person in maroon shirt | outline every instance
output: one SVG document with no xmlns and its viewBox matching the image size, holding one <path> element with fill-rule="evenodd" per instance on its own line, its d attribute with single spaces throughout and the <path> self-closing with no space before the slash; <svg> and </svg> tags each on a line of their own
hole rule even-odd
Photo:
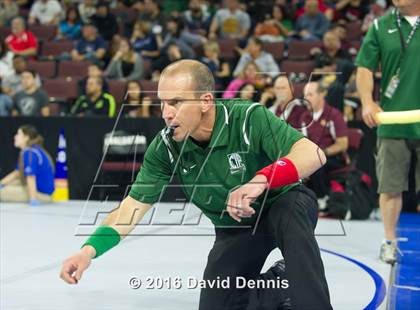
<svg viewBox="0 0 420 310">
<path fill-rule="evenodd" d="M 277 116 L 284 120 L 295 129 L 300 129 L 300 118 L 307 110 L 302 104 L 299 99 L 294 99 L 293 91 L 293 87 L 286 75 L 278 75 L 274 80 L 272 88 L 265 91 L 262 95 L 261 100 L 261 104 L 266 105 L 269 101 L 272 102 L 272 106 L 268 109 Z"/>
<path fill-rule="evenodd" d="M 327 163 L 320 169 L 316 173 L 312 175 L 308 185 L 316 193 L 319 198 L 322 198 L 329 193 L 329 184 L 328 173 L 332 171 L 343 167 L 347 164 L 345 156 L 348 146 L 347 126 L 342 114 L 339 110 L 329 105 L 325 101 L 325 91 L 319 82 L 310 82 L 305 86 L 304 93 L 305 97 L 312 106 L 313 112 L 303 114 L 300 121 L 303 134 L 322 149 L 327 157 Z"/>
<path fill-rule="evenodd" d="M 38 43 L 36 38 L 31 31 L 26 31 L 25 26 L 25 21 L 21 17 L 17 17 L 12 20 L 11 25 L 11 29 L 12 33 L 6 37 L 5 41 L 8 48 L 12 52 L 16 55 L 25 56 L 25 57 L 34 56 L 37 54 Z"/>
</svg>

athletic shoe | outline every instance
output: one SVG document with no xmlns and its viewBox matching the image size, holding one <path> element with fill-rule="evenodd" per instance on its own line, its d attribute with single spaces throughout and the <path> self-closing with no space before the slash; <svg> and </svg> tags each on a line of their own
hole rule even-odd
<svg viewBox="0 0 420 310">
<path fill-rule="evenodd" d="M 397 258 L 397 241 L 395 240 L 390 241 L 386 240 L 388 241 L 384 241 L 381 247 L 380 252 L 380 257 L 379 255 L 380 260 L 384 262 L 392 265 L 396 262 Z"/>
</svg>

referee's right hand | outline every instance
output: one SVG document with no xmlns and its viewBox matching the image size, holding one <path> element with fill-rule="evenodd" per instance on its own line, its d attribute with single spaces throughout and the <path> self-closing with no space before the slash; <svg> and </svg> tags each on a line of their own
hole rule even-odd
<svg viewBox="0 0 420 310">
<path fill-rule="evenodd" d="M 84 271 L 88 268 L 91 262 L 92 258 L 96 254 L 94 249 L 90 246 L 84 246 L 79 252 L 72 256 L 66 259 L 63 263 L 62 268 L 60 274 L 60 278 L 66 282 L 70 284 L 77 284 L 80 280 Z"/>
<path fill-rule="evenodd" d="M 378 126 L 378 124 L 376 120 L 376 114 L 383 111 L 381 107 L 375 102 L 372 100 L 367 101 L 363 102 L 362 109 L 362 117 L 366 125 L 370 128 L 372 128 Z"/>
</svg>

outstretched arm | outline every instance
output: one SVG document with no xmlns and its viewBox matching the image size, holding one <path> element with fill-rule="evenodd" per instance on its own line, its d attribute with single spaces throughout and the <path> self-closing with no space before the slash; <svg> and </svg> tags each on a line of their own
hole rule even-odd
<svg viewBox="0 0 420 310">
<path fill-rule="evenodd" d="M 151 207 L 151 205 L 138 202 L 134 199 L 128 196 L 121 203 L 118 208 L 115 209 L 106 217 L 101 226 L 107 228 L 107 233 L 102 235 L 98 234 L 96 238 L 102 238 L 102 240 L 98 239 L 99 241 L 97 248 L 92 244 L 87 244 L 83 246 L 79 252 L 65 260 L 61 270 L 60 277 L 66 282 L 70 284 L 77 284 L 83 273 L 89 266 L 93 258 L 115 246 L 116 244 L 111 245 L 107 244 L 110 240 L 110 237 L 117 239 L 117 243 L 131 232 L 137 224 Z"/>
</svg>

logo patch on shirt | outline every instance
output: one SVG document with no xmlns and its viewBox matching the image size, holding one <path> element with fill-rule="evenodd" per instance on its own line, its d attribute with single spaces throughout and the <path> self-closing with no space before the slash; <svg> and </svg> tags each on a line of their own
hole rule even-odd
<svg viewBox="0 0 420 310">
<path fill-rule="evenodd" d="M 239 154 L 240 153 L 232 153 L 227 155 L 230 167 L 230 171 L 232 175 L 233 174 L 245 169 L 245 167 L 241 157 Z"/>
<path fill-rule="evenodd" d="M 388 29 L 388 33 L 391 34 L 397 31 L 399 29 Z"/>
</svg>

